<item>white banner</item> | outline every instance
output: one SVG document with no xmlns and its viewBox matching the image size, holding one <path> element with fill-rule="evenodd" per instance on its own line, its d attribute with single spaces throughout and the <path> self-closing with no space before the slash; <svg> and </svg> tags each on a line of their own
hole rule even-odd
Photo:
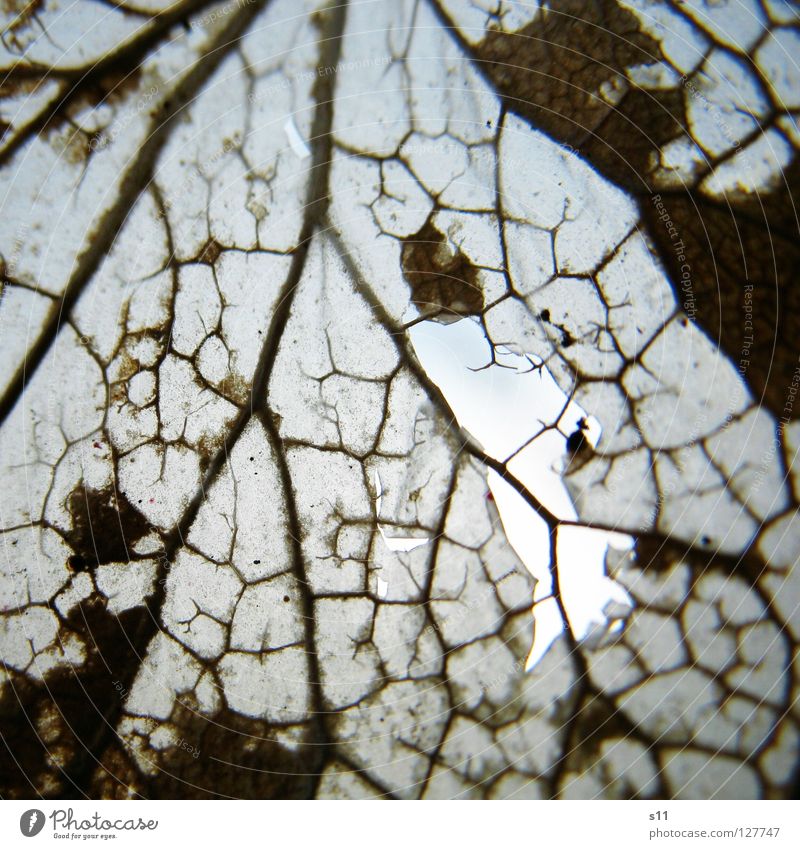
<svg viewBox="0 0 800 849">
<path fill-rule="evenodd" d="M 485 807 L 476 803 L 432 802 L 403 810 L 370 802 L 160 801 L 103 801 L 53 802 L 33 801 L 1 803 L 0 845 L 8 848 L 93 841 L 120 846 L 163 847 L 218 847 L 222 849 L 255 845 L 268 847 L 323 846 L 327 849 L 432 847 L 509 847 L 513 845 L 594 849 L 640 847 L 797 847 L 800 843 L 797 802 L 679 802 L 500 802 Z"/>
</svg>

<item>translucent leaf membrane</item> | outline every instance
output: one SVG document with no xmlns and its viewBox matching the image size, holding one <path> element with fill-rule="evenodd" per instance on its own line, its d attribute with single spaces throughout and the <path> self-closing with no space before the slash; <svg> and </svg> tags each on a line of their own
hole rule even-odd
<svg viewBox="0 0 800 849">
<path fill-rule="evenodd" d="M 796 792 L 798 575 L 795 285 L 795 13 L 781 4 L 576 4 L 367 3 L 343 5 L 243 2 L 13 9 L 2 101 L 2 333 L 0 653 L 0 772 L 4 796 L 530 798 L 790 797 Z"/>
</svg>

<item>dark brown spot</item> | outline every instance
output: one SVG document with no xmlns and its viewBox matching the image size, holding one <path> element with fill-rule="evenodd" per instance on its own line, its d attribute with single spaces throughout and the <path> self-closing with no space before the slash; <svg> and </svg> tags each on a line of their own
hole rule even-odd
<svg viewBox="0 0 800 849">
<path fill-rule="evenodd" d="M 71 569 L 76 572 L 81 572 L 85 570 L 87 566 L 86 562 L 83 556 L 79 554 L 73 554 L 68 559 L 68 564 Z"/>
<path fill-rule="evenodd" d="M 215 239 L 211 238 L 201 250 L 197 257 L 197 261 L 211 265 L 215 263 L 223 251 L 223 247 Z"/>
<path fill-rule="evenodd" d="M 412 301 L 424 314 L 445 312 L 438 319 L 446 321 L 454 316 L 479 315 L 484 307 L 483 292 L 478 280 L 478 270 L 460 249 L 449 244 L 447 239 L 433 224 L 430 218 L 419 231 L 403 240 L 402 255 L 402 266 L 404 275 L 412 290 Z"/>
<path fill-rule="evenodd" d="M 127 499 L 124 494 L 109 487 L 102 490 L 92 490 L 80 484 L 68 495 L 66 506 L 72 518 L 73 528 L 67 535 L 67 539 L 83 568 L 92 568 L 97 565 L 115 562 L 128 562 L 131 558 L 133 545 L 152 530 L 151 525 Z"/>
</svg>

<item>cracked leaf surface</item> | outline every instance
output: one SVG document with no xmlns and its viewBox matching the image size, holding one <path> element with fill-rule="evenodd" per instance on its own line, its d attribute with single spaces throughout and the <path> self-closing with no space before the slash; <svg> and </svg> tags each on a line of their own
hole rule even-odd
<svg viewBox="0 0 800 849">
<path fill-rule="evenodd" d="M 47 0 L 32 10 L 11 9 L 0 58 L 0 273 L 0 447 L 3 562 L 0 578 L 0 791 L 5 797 L 786 798 L 797 794 L 800 573 L 797 284 L 797 13 L 788 6 L 739 2 L 470 3 L 464 0 L 336 5 L 314 2 L 77 4 L 64 16 Z M 586 624 L 578 597 L 607 592 Z M 421 331 L 447 341 L 431 361 Z M 467 327 L 480 337 L 479 356 L 458 335 Z"/>
</svg>

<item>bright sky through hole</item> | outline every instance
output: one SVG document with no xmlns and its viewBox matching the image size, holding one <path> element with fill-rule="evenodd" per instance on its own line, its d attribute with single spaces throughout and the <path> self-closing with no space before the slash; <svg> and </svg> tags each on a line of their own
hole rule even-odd
<svg viewBox="0 0 800 849">
<path fill-rule="evenodd" d="M 527 358 L 498 350 L 496 356 L 499 363 L 475 372 L 491 360 L 491 350 L 479 324 L 470 318 L 449 324 L 427 321 L 414 325 L 409 332 L 417 355 L 428 375 L 442 390 L 461 425 L 478 440 L 488 454 L 503 461 L 519 450 L 508 467 L 556 516 L 575 520 L 576 514 L 560 473 L 566 458 L 566 438 L 586 414 L 577 404 L 569 403 L 556 429 L 549 430 L 519 451 L 544 424 L 558 420 L 567 400 L 545 367 L 533 370 Z M 602 612 L 611 601 L 631 606 L 631 600 L 622 586 L 605 576 L 604 561 L 607 547 L 629 548 L 633 543 L 628 536 L 577 527 L 559 530 L 558 557 L 563 598 L 574 635 L 580 640 L 602 623 L 604 630 L 619 627 Z M 535 637 L 528 664 L 536 664 L 563 628 L 552 593 L 547 526 L 511 486 L 490 470 L 488 480 L 509 541 L 538 582 L 534 593 Z M 599 424 L 589 416 L 588 438 L 595 445 L 600 435 Z M 617 617 L 620 604 L 613 604 Z"/>
</svg>

